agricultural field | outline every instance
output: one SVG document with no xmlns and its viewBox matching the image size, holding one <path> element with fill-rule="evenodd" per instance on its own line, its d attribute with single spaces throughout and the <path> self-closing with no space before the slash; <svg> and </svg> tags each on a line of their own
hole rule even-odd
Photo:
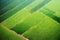
<svg viewBox="0 0 60 40">
<path fill-rule="evenodd" d="M 0 40 L 60 40 L 60 0 L 0 0 Z"/>
</svg>

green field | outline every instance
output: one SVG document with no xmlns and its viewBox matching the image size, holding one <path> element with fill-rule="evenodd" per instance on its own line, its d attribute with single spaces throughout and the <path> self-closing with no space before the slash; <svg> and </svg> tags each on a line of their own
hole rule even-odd
<svg viewBox="0 0 60 40">
<path fill-rule="evenodd" d="M 1 0 L 0 5 L 1 3 L 0 12 L 0 24 L 1 22 L 0 26 L 1 24 L 0 29 L 0 40 L 24 40 L 24 38 L 20 36 L 22 35 L 26 38 L 30 40 L 60 40 L 60 0 L 8 0 L 10 1 L 6 0 L 7 1 Z"/>
</svg>

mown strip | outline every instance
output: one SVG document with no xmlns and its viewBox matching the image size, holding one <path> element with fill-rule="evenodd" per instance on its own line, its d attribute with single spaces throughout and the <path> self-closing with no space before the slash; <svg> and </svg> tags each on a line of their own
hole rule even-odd
<svg viewBox="0 0 60 40">
<path fill-rule="evenodd" d="M 1 20 L 0 21 L 1 22 L 5 20 L 7 18 L 11 16 L 13 15 L 11 14 L 14 14 L 18 11 L 22 9 L 33 2 L 35 0 L 29 0 L 31 1 L 26 1 L 24 2 L 16 8 L 10 11 L 9 11 L 4 15 L 0 17 Z M 7 17 L 7 15 L 8 15 L 8 16 Z"/>
<path fill-rule="evenodd" d="M 38 24 L 33 26 L 29 29 L 23 33 L 24 36 L 30 40 L 59 40 L 60 38 L 59 39 L 60 35 L 59 37 L 60 33 L 59 30 L 60 32 L 60 24 L 56 22 L 47 16 L 43 14 L 41 15 L 45 17 L 41 17 L 40 16 L 41 20 Z"/>
<path fill-rule="evenodd" d="M 47 8 L 40 10 L 42 13 L 50 17 L 59 23 L 60 23 L 60 17 L 55 16 L 54 14 L 55 12 Z"/>
<path fill-rule="evenodd" d="M 38 4 L 38 5 L 31 9 L 31 11 L 32 13 L 36 11 L 44 6 L 52 0 L 45 0 L 41 2 Z"/>
</svg>

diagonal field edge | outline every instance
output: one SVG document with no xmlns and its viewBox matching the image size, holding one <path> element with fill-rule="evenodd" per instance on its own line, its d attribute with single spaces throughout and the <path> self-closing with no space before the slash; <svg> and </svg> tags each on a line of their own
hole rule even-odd
<svg viewBox="0 0 60 40">
<path fill-rule="evenodd" d="M 41 12 L 46 15 L 50 17 L 59 23 L 60 23 L 60 18 L 54 15 L 55 12 L 47 8 L 46 8 L 41 11 Z"/>
<path fill-rule="evenodd" d="M 34 13 L 36 14 L 33 14 L 23 21 L 23 22 L 18 24 L 12 28 L 10 28 L 20 34 L 24 33 L 24 32 L 30 28 L 30 27 L 39 23 L 42 19 L 39 17 L 44 17 L 42 15 L 38 14 Z M 19 31 L 20 31 L 20 32 L 19 33 Z"/>
<path fill-rule="evenodd" d="M 0 17 L 1 21 L 0 19 L 0 22 L 4 21 L 4 20 L 12 15 L 13 12 L 13 14 L 22 9 L 34 1 L 35 0 L 29 0 L 31 1 L 26 1 L 21 5 L 17 7 L 17 8 L 12 11 L 12 14 L 10 11 L 9 13 L 5 15 Z M 18 8 L 20 9 L 17 9 Z M 7 17 L 7 15 L 8 15 L 8 16 Z"/>
<path fill-rule="evenodd" d="M 16 1 L 10 2 L 10 4 L 6 6 L 3 6 L 5 7 L 1 9 L 0 12 L 2 14 L 6 13 L 7 11 L 12 9 L 18 5 L 19 4 L 23 3 L 25 1 L 23 0 L 18 0 Z"/>
<path fill-rule="evenodd" d="M 32 13 L 36 11 L 51 1 L 51 0 L 45 0 L 36 6 L 37 6 L 31 9 L 31 13 Z M 47 13 L 46 12 L 44 14 L 45 14 L 53 19 L 59 23 L 60 23 L 60 18 L 54 15 L 53 15 L 54 12 L 50 10 L 48 10 L 46 8 L 47 12 L 50 12 L 50 13 Z M 43 12 L 43 11 L 42 11 Z M 50 14 L 51 13 L 51 14 Z"/>
<path fill-rule="evenodd" d="M 32 3 L 32 4 L 28 6 L 24 9 L 20 11 L 19 11 L 15 14 L 2 22 L 3 25 L 9 28 L 11 28 L 20 23 L 21 23 L 21 21 L 26 19 L 27 17 L 28 15 L 28 17 L 31 16 L 32 15 L 30 12 L 31 8 L 33 8 L 35 3 L 37 3 L 37 2 L 40 3 L 40 1 L 38 2 L 38 0 L 36 0 L 36 1 Z M 26 12 L 26 13 L 25 14 L 25 12 Z M 23 17 L 23 15 L 24 15 L 24 16 Z M 13 22 L 13 20 L 14 20 L 14 21 Z M 7 24 L 8 24 L 8 25 L 7 26 Z M 31 14 L 31 15 L 30 15 L 30 14 Z"/>
<path fill-rule="evenodd" d="M 15 0 L 1 0 L 0 5 L 1 3 L 0 9 L 2 9 L 6 6 L 10 4 L 10 3 L 14 1 Z"/>
<path fill-rule="evenodd" d="M 12 0 L 1 0 L 0 2 L 1 6 L 0 7 L 0 11 L 2 9 L 6 6 L 12 2 L 14 1 Z M 1 12 L 0 15 L 2 15 Z"/>
<path fill-rule="evenodd" d="M 36 11 L 44 6 L 52 0 L 45 0 L 43 1 L 33 8 L 31 9 L 31 13 L 35 12 Z"/>
<path fill-rule="evenodd" d="M 0 24 L 0 37 L 1 35 L 0 40 L 24 40 L 22 37 L 15 32 L 5 27 L 4 25 Z"/>
</svg>

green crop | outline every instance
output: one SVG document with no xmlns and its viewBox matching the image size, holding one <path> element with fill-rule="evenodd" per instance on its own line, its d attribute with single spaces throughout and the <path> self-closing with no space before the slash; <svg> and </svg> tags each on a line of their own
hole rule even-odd
<svg viewBox="0 0 60 40">
<path fill-rule="evenodd" d="M 60 0 L 0 0 L 0 40 L 60 40 Z"/>
</svg>

